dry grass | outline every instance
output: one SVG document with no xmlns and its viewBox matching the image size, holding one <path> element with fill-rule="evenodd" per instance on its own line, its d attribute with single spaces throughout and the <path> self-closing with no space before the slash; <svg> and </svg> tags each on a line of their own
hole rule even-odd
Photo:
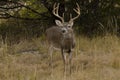
<svg viewBox="0 0 120 80">
<path fill-rule="evenodd" d="M 109 35 L 108 36 L 102 37 L 97 37 L 93 39 L 91 39 L 84 37 L 78 37 L 76 47 L 73 52 L 74 53 L 73 58 L 72 75 L 65 78 L 63 75 L 63 64 L 61 56 L 62 55 L 58 52 L 60 51 L 55 51 L 54 55 L 53 64 L 54 69 L 53 70 L 53 76 L 51 77 L 50 69 L 49 64 L 49 54 L 47 53 L 48 47 L 44 40 L 40 38 L 41 39 L 34 39 L 31 41 L 22 41 L 18 44 L 15 44 L 11 46 L 9 46 L 5 44 L 1 44 L 0 47 L 0 80 L 119 80 L 120 78 L 119 73 L 120 75 L 120 40 L 118 37 Z"/>
</svg>

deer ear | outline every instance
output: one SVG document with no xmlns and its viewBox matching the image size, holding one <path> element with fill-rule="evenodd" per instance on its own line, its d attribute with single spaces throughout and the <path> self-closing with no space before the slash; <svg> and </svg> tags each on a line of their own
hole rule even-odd
<svg viewBox="0 0 120 80">
<path fill-rule="evenodd" d="M 69 21 L 68 27 L 69 25 L 72 29 L 72 27 L 74 23 L 73 21 Z"/>
<path fill-rule="evenodd" d="M 58 20 L 55 20 L 56 25 L 59 26 L 63 26 L 62 22 Z"/>
</svg>

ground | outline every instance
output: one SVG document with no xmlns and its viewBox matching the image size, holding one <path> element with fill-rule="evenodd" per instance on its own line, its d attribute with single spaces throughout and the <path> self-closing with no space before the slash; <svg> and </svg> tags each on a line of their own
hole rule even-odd
<svg viewBox="0 0 120 80">
<path fill-rule="evenodd" d="M 60 51 L 56 51 L 54 52 L 53 61 L 53 71 L 51 76 L 51 69 L 49 65 L 49 58 L 48 45 L 45 41 L 45 40 L 40 38 L 29 40 L 24 40 L 17 44 L 13 44 L 12 46 L 9 46 L 6 44 L 1 43 L 0 46 L 0 80 L 120 80 L 120 75 L 119 77 L 120 71 L 120 38 L 116 36 L 112 35 L 106 35 L 108 36 L 101 37 L 89 38 L 82 36 L 77 36 L 76 39 L 76 46 L 74 50 L 73 51 L 72 70 L 72 74 L 70 75 L 64 76 L 63 73 L 64 68 L 61 53 L 60 55 Z"/>
</svg>

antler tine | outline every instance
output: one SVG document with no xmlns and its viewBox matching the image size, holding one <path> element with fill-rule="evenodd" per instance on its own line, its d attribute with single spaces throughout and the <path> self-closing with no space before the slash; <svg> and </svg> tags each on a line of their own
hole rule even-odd
<svg viewBox="0 0 120 80">
<path fill-rule="evenodd" d="M 64 12 L 62 15 L 63 19 L 64 17 Z"/>
<path fill-rule="evenodd" d="M 64 18 L 60 16 L 59 15 L 59 11 L 58 13 L 60 3 L 59 2 L 56 6 L 56 2 L 53 7 L 53 11 L 52 11 L 55 16 L 59 18 L 62 22 L 64 22 Z"/>
<path fill-rule="evenodd" d="M 58 15 L 58 13 L 60 3 L 58 3 L 57 6 L 57 11 L 56 11 Z"/>
<path fill-rule="evenodd" d="M 70 19 L 72 19 L 72 14 L 70 12 Z"/>
<path fill-rule="evenodd" d="M 76 3 L 77 7 L 75 10 L 75 8 L 73 9 L 76 13 L 80 14 L 80 8 L 78 4 L 79 3 Z"/>
<path fill-rule="evenodd" d="M 76 19 L 80 16 L 80 7 L 78 3 L 76 3 L 77 7 L 75 10 L 75 8 L 73 9 L 78 15 L 75 17 L 73 19 L 71 13 L 70 15 L 71 18 L 70 21 L 74 21 Z"/>
<path fill-rule="evenodd" d="M 52 11 L 54 15 L 57 13 L 55 12 L 57 7 L 56 6 L 56 2 L 53 6 L 53 10 Z"/>
</svg>

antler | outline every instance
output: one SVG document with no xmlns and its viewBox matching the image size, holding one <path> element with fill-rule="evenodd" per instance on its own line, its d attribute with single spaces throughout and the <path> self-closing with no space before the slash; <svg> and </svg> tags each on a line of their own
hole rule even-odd
<svg viewBox="0 0 120 80">
<path fill-rule="evenodd" d="M 63 19 L 64 15 L 63 17 L 59 16 L 58 12 L 59 8 L 59 2 L 56 6 L 56 2 L 53 7 L 53 11 L 52 11 L 54 15 L 60 19 L 61 19 L 62 22 L 64 22 L 64 17 Z"/>
<path fill-rule="evenodd" d="M 70 14 L 70 21 L 74 21 L 76 19 L 80 16 L 80 8 L 78 4 L 79 3 L 76 3 L 77 7 L 75 10 L 75 8 L 73 9 L 78 15 L 76 17 L 72 18 L 72 14 Z"/>
</svg>

